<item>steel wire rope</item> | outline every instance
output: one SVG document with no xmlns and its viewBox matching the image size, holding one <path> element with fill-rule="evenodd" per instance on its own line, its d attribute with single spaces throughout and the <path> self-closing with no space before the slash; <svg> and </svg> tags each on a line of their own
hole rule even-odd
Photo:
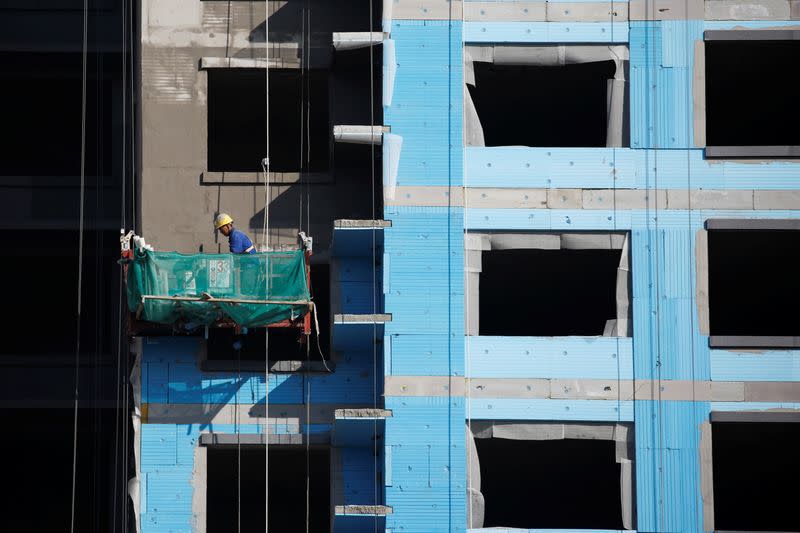
<svg viewBox="0 0 800 533">
<path fill-rule="evenodd" d="M 469 278 L 467 278 L 464 294 L 465 323 L 466 327 L 465 335 L 466 369 L 465 375 L 466 389 L 466 413 L 468 434 L 465 439 L 469 446 L 466 450 L 467 474 L 467 520 L 468 530 L 474 529 L 473 513 L 472 487 L 473 479 L 471 459 L 473 453 L 477 454 L 472 432 L 471 399 L 472 356 L 470 316 L 470 307 L 475 304 L 471 302 L 469 286 L 470 288 Z M 463 192 L 463 201 L 464 207 L 462 215 L 462 222 L 464 229 L 465 268 L 468 264 L 470 252 L 469 247 L 469 231 L 468 220 L 469 204 L 467 192 L 469 188 L 469 169 L 466 163 L 466 150 L 465 146 L 462 150 L 462 164 L 464 185 Z M 466 132 L 466 122 L 465 113 L 462 113 L 462 132 Z M 465 21 L 464 9 L 461 13 L 461 23 L 463 29 Z M 452 202 L 452 192 L 448 197 L 448 205 Z M 472 275 L 471 271 L 467 269 L 467 276 Z M 466 84 L 461 90 L 466 92 Z M 466 98 L 468 94 L 463 94 L 462 99 Z"/>
<path fill-rule="evenodd" d="M 262 159 L 261 164 L 264 177 L 264 193 L 265 197 L 261 239 L 263 252 L 269 249 L 269 205 L 271 197 L 271 190 L 269 180 L 270 165 L 269 136 L 269 66 L 270 56 L 269 33 L 269 3 L 268 0 L 265 4 L 264 40 L 265 83 L 265 144 L 266 156 Z M 265 349 L 264 354 L 265 372 L 264 376 L 265 392 L 265 421 L 264 428 L 265 450 L 265 527 L 268 531 L 268 496 L 269 492 L 268 485 L 268 447 L 269 429 L 268 416 L 269 404 L 268 399 L 269 377 L 269 329 L 265 326 Z M 269 289 L 270 267 L 269 260 L 265 258 L 265 297 L 269 299 Z"/>
<path fill-rule="evenodd" d="M 267 251 L 269 247 L 269 218 L 270 188 L 269 184 L 270 158 L 270 129 L 269 125 L 270 115 L 270 71 L 269 67 L 271 50 L 269 36 L 270 1 L 266 0 L 265 5 L 264 39 L 265 47 L 265 157 L 262 161 L 262 168 L 264 175 L 264 192 L 265 196 L 264 211 L 262 226 L 262 251 Z M 264 377 L 264 456 L 265 463 L 264 472 L 265 478 L 264 485 L 265 489 L 264 506 L 265 532 L 269 531 L 269 399 L 269 328 L 265 326 Z M 265 257 L 265 297 L 270 298 L 269 259 Z"/>
<path fill-rule="evenodd" d="M 378 307 L 377 294 L 377 255 L 376 248 L 377 244 L 375 224 L 376 216 L 375 155 L 375 144 L 374 140 L 375 130 L 374 65 L 373 0 L 367 0 L 369 7 L 369 70 L 370 79 L 369 92 L 370 136 L 370 168 L 371 200 L 371 262 L 372 279 L 371 283 L 373 320 L 372 321 L 372 343 L 373 409 L 377 412 L 378 403 L 377 366 L 377 341 L 378 327 L 374 316 L 377 312 Z M 378 505 L 378 422 L 377 417 L 373 415 L 373 505 Z M 373 515 L 373 527 L 374 533 L 378 532 L 379 515 L 376 511 Z"/>
<path fill-rule="evenodd" d="M 132 229 L 137 230 L 137 198 L 138 190 L 136 184 L 137 157 L 136 148 L 136 131 L 134 91 L 135 87 L 135 78 L 132 71 L 131 76 L 128 76 L 130 102 L 128 102 L 130 112 L 128 116 L 131 121 L 129 135 L 131 146 L 129 162 L 130 167 L 131 195 L 131 209 Z M 130 65 L 135 64 L 134 31 L 134 2 L 128 2 L 126 6 L 127 22 L 128 50 L 131 55 Z M 129 409 L 131 386 L 129 373 L 131 368 L 130 361 L 130 350 L 126 349 L 124 353 L 123 394 L 123 402 L 125 411 Z M 124 489 L 123 522 L 123 532 L 127 532 L 129 523 L 129 510 L 128 499 L 124 497 L 129 491 L 128 485 L 129 463 L 127 458 L 124 463 L 123 476 Z M 123 427 L 123 445 L 126 456 L 129 450 L 131 420 L 126 415 Z"/>
<path fill-rule="evenodd" d="M 74 533 L 75 525 L 77 466 L 79 386 L 80 362 L 80 353 L 82 302 L 83 241 L 84 223 L 85 185 L 86 141 L 86 92 L 88 49 L 88 0 L 83 0 L 82 35 L 82 74 L 81 97 L 81 137 L 80 160 L 80 190 L 79 213 L 78 252 L 77 293 L 76 334 L 76 345 L 74 363 L 73 447 L 72 452 L 71 512 L 70 517 L 70 532 Z"/>
<path fill-rule="evenodd" d="M 119 311 L 117 337 L 115 400 L 114 443 L 114 469 L 112 487 L 112 527 L 115 532 L 117 528 L 117 503 L 120 498 L 118 494 L 119 452 L 119 437 L 121 382 L 121 357 L 124 314 L 123 285 L 124 281 L 122 269 L 120 267 L 118 283 L 118 298 L 117 302 Z M 122 125 L 121 160 L 121 224 L 123 234 L 127 230 L 126 211 L 126 131 L 127 63 L 126 55 L 127 41 L 126 31 L 127 25 L 127 0 L 122 0 L 121 16 L 122 20 L 121 46 L 122 52 L 121 56 L 122 64 L 122 92 L 121 121 Z M 124 490 L 121 495 L 123 506 L 125 503 Z"/>
<path fill-rule="evenodd" d="M 309 98 L 307 84 L 307 73 L 310 50 L 310 8 L 309 1 L 306 0 L 301 11 L 301 43 L 302 50 L 300 76 L 300 101 L 299 156 L 300 204 L 301 208 L 299 215 L 300 219 L 299 228 L 302 232 L 302 218 L 303 212 L 302 207 L 304 186 L 303 181 L 303 176 L 306 165 L 305 137 L 304 132 L 308 119 L 307 115 L 310 111 L 310 107 L 306 108 L 305 102 Z M 301 436 L 305 436 L 305 532 L 309 532 L 310 516 L 310 416 L 311 386 L 309 376 L 310 350 L 310 336 L 306 337 L 306 367 L 303 380 L 305 411 L 305 418 L 303 427 L 299 428 Z"/>
<path fill-rule="evenodd" d="M 695 285 L 692 274 L 692 244 L 694 232 L 692 222 L 692 202 L 691 198 L 692 182 L 691 148 L 689 142 L 691 135 L 691 128 L 690 121 L 686 119 L 686 132 L 687 192 L 687 216 L 688 220 L 687 257 L 687 273 L 689 284 L 689 298 L 686 298 L 688 309 L 688 315 L 690 323 L 691 362 L 692 400 L 692 424 L 695 423 L 697 405 L 696 386 L 695 326 L 693 315 L 693 303 L 691 295 L 695 293 Z M 695 501 L 694 510 L 694 521 L 698 532 L 702 530 L 699 507 Z M 684 0 L 684 9 L 687 38 L 689 37 L 689 0 Z M 692 50 L 685 41 L 686 48 L 685 53 L 686 66 L 692 64 Z M 686 117 L 693 117 L 693 110 L 688 98 L 686 98 Z M 692 80 L 686 75 L 686 87 L 687 97 L 692 93 Z M 695 447 L 700 451 L 699 438 L 695 430 L 694 437 Z"/>
<path fill-rule="evenodd" d="M 659 497 L 655 499 L 658 506 L 657 532 L 664 531 L 664 491 L 665 483 L 663 470 L 664 464 L 664 449 L 662 388 L 661 317 L 660 301 L 661 293 L 661 249 L 663 239 L 659 239 L 658 157 L 659 142 L 658 97 L 656 41 L 655 34 L 657 30 L 652 23 L 656 20 L 654 0 L 645 0 L 646 39 L 649 49 L 647 75 L 647 89 L 652 88 L 651 102 L 647 107 L 652 109 L 652 127 L 645 130 L 652 133 L 650 140 L 652 144 L 653 160 L 652 168 L 655 212 L 653 219 L 655 231 L 655 237 L 648 240 L 654 244 L 649 251 L 654 263 L 655 282 L 654 286 L 655 292 L 654 299 L 649 304 L 654 307 L 655 345 L 657 388 L 651 379 L 651 398 L 656 397 L 658 449 L 658 487 Z M 648 165 L 646 175 L 650 175 L 650 165 L 649 158 L 645 158 Z M 650 225 L 649 212 L 646 225 Z M 649 20 L 652 8 L 652 20 Z"/>
</svg>

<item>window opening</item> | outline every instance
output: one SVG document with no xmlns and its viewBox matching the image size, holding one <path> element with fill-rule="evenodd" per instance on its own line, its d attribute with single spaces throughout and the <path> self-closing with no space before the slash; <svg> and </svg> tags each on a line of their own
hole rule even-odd
<svg viewBox="0 0 800 533">
<path fill-rule="evenodd" d="M 800 262 L 800 231 L 792 230 L 708 230 L 708 245 L 709 318 L 711 335 L 722 336 L 800 336 L 800 322 L 797 318 L 797 302 L 800 297 L 800 278 L 797 274 L 797 267 Z"/>
<path fill-rule="evenodd" d="M 265 529 L 265 451 L 262 445 L 244 445 L 238 450 L 233 446 L 208 446 L 207 508 L 207 533 L 228 533 L 237 530 L 239 501 L 241 510 L 241 533 L 262 533 Z M 306 532 L 306 446 L 269 446 L 269 530 L 285 532 Z M 328 449 L 312 447 L 309 452 L 309 531 L 316 533 L 328 533 L 330 529 L 330 455 Z M 239 450 L 241 455 L 241 486 L 238 479 L 239 466 Z"/>
<path fill-rule="evenodd" d="M 504 65 L 475 61 L 474 66 L 475 84 L 467 86 L 483 130 L 485 146 L 580 147 L 607 147 L 609 80 L 614 80 L 616 69 L 615 62 L 609 60 L 556 66 Z"/>
<path fill-rule="evenodd" d="M 800 475 L 800 456 L 796 453 L 800 442 L 800 424 L 773 422 L 766 423 L 748 422 L 712 422 L 713 491 L 714 495 L 714 524 L 716 530 L 745 531 L 800 531 L 800 517 L 797 513 L 797 491 L 793 490 Z"/>
<path fill-rule="evenodd" d="M 266 82 L 264 69 L 237 69 L 208 69 L 208 170 L 220 172 L 257 172 L 262 170 L 261 163 L 266 154 Z M 328 170 L 330 136 L 328 86 L 328 72 L 321 70 L 305 71 L 311 108 L 310 127 L 310 158 L 308 143 L 304 140 L 301 148 L 301 131 L 305 139 L 305 129 L 301 120 L 306 104 L 303 94 L 303 82 L 300 69 L 269 69 L 270 99 L 270 171 L 275 172 L 323 172 Z"/>
<path fill-rule="evenodd" d="M 620 466 L 616 459 L 615 442 L 610 440 L 565 439 L 561 440 L 517 440 L 497 438 L 479 438 L 475 442 L 480 463 L 481 489 L 485 503 L 484 528 L 496 527 L 529 529 L 540 528 L 602 529 L 623 530 L 620 496 Z"/>
<path fill-rule="evenodd" d="M 573 250 L 507 249 L 482 252 L 482 264 L 479 282 L 479 334 L 503 336 L 540 336 L 603 335 L 608 321 L 617 318 L 616 295 L 617 275 L 622 250 Z"/>
<path fill-rule="evenodd" d="M 800 121 L 800 108 L 797 104 L 797 91 L 793 79 L 793 68 L 800 60 L 800 40 L 747 40 L 709 40 L 705 41 L 706 140 L 709 147 L 800 146 L 800 131 L 796 126 Z M 747 156 L 770 155 L 766 152 L 741 149 L 731 155 Z M 707 32 L 715 34 L 726 34 L 730 38 L 736 38 L 737 32 Z M 706 153 L 712 157 L 715 153 L 711 147 Z M 747 35 L 757 32 L 741 32 Z"/>
</svg>

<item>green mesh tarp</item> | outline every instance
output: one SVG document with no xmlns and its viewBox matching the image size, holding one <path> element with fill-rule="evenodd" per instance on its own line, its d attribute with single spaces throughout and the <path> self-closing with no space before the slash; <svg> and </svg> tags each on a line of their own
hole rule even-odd
<svg viewBox="0 0 800 533">
<path fill-rule="evenodd" d="M 127 277 L 127 296 L 129 309 L 138 315 L 139 319 L 162 324 L 182 324 L 188 326 L 208 325 L 227 318 L 244 327 L 262 326 L 300 317 L 309 311 L 310 299 L 303 251 L 273 252 L 250 254 L 183 254 L 172 252 L 136 251 L 128 266 Z M 244 303 L 225 300 L 249 300 Z M 152 297 L 170 297 L 167 300 Z"/>
</svg>

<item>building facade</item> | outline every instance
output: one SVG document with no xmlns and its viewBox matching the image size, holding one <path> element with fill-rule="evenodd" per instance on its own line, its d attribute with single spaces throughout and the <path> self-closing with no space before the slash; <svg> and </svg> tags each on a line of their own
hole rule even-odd
<svg viewBox="0 0 800 533">
<path fill-rule="evenodd" d="M 276 530 L 433 532 L 479 530 L 787 531 L 800 529 L 786 486 L 800 473 L 793 452 L 800 420 L 800 347 L 796 303 L 800 211 L 799 114 L 789 65 L 800 59 L 796 1 L 464 2 L 449 1 L 242 2 L 149 0 L 140 5 L 140 154 L 136 230 L 158 249 L 191 252 L 226 251 L 210 224 L 216 214 L 227 211 L 261 248 L 294 247 L 300 230 L 314 237 L 311 282 L 320 317 L 319 341 L 299 350 L 276 334 L 251 332 L 235 337 L 212 328 L 191 336 L 139 335 L 133 339 L 136 453 L 132 498 L 142 532 Z"/>
</svg>

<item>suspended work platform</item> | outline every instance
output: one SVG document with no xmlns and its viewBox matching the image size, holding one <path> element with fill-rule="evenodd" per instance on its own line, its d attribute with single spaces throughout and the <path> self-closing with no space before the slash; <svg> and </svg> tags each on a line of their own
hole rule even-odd
<svg viewBox="0 0 800 533">
<path fill-rule="evenodd" d="M 132 321 L 171 326 L 180 329 L 190 330 L 202 326 L 231 327 L 296 327 L 310 334 L 313 305 L 310 293 L 309 249 L 264 252 L 253 254 L 188 254 L 155 251 L 146 246 L 136 246 L 126 250 L 123 243 L 122 262 L 125 272 L 128 308 L 133 315 Z"/>
</svg>

